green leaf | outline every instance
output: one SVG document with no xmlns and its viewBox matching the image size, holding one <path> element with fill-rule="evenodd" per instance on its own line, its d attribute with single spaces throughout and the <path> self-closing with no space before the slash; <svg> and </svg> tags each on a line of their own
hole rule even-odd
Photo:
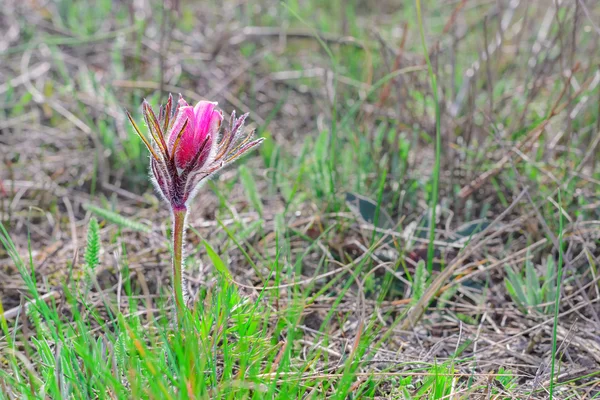
<svg viewBox="0 0 600 400">
<path fill-rule="evenodd" d="M 239 170 L 242 183 L 250 200 L 254 207 L 262 218 L 263 212 L 262 204 L 256 185 L 255 181 L 252 175 L 248 169 L 244 166 L 240 166 Z"/>
<path fill-rule="evenodd" d="M 458 319 L 467 324 L 471 325 L 475 325 L 475 326 L 479 324 L 479 321 L 475 318 L 471 316 L 461 313 L 457 313 L 456 315 Z"/>
<path fill-rule="evenodd" d="M 147 233 L 151 233 L 151 228 L 147 225 L 134 221 L 128 218 L 124 217 L 117 213 L 95 206 L 91 204 L 85 204 L 84 208 L 104 219 L 117 225 L 141 232 Z"/>
<path fill-rule="evenodd" d="M 528 300 L 528 304 L 533 306 L 541 303 L 540 294 L 540 285 L 536 270 L 535 269 L 533 263 L 528 259 L 525 264 L 526 274 L 526 280 L 527 284 L 525 288 Z"/>
<path fill-rule="evenodd" d="M 548 254 L 546 265 L 546 273 L 540 294 L 542 302 L 546 303 L 555 301 L 556 287 L 556 277 L 555 273 L 556 265 L 554 260 L 552 256 Z M 549 312 L 552 306 L 548 306 L 545 308 L 545 312 Z"/>
<path fill-rule="evenodd" d="M 86 267 L 91 270 L 95 269 L 99 262 L 100 243 L 99 230 L 99 226 L 96 218 L 92 217 L 89 222 L 88 227 L 86 248 L 84 256 L 84 259 L 86 263 Z"/>
<path fill-rule="evenodd" d="M 527 298 L 523 290 L 523 288 L 525 285 L 521 276 L 517 275 L 510 266 L 506 265 L 505 269 L 508 276 L 505 280 L 507 289 L 515 301 L 523 306 L 529 305 L 528 304 Z"/>
<path fill-rule="evenodd" d="M 444 306 L 448 303 L 453 296 L 458 292 L 459 286 L 457 285 L 453 285 L 455 286 L 452 286 L 446 290 L 439 296 L 438 301 L 439 306 L 443 307 Z"/>
<path fill-rule="evenodd" d="M 420 300 L 425 290 L 426 282 L 427 275 L 425 262 L 422 260 L 420 260 L 416 268 L 412 285 L 412 302 L 413 304 Z"/>
<path fill-rule="evenodd" d="M 204 240 L 203 243 L 207 251 L 207 253 L 213 264 L 216 270 L 225 278 L 229 281 L 232 281 L 232 276 L 227 267 L 215 250 L 212 248 L 208 242 Z"/>
<path fill-rule="evenodd" d="M 378 203 L 373 200 L 355 193 L 347 192 L 345 200 L 347 205 L 353 213 L 360 217 L 367 222 L 373 224 L 375 223 L 376 215 L 378 207 Z M 390 229 L 395 225 L 392 219 L 383 209 L 383 207 L 379 207 L 379 214 L 377 220 L 377 228 Z"/>
<path fill-rule="evenodd" d="M 472 221 L 464 224 L 457 228 L 456 235 L 462 237 L 462 238 L 475 236 L 487 228 L 491 224 L 489 221 L 482 219 L 474 221 Z"/>
<path fill-rule="evenodd" d="M 509 279 L 506 277 L 504 278 L 505 284 L 505 285 L 510 296 L 520 308 L 522 305 L 519 298 L 515 291 L 513 286 Z"/>
</svg>

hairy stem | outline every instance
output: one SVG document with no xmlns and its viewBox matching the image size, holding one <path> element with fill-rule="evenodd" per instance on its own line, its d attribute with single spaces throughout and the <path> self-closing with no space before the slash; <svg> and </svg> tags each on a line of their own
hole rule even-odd
<svg viewBox="0 0 600 400">
<path fill-rule="evenodd" d="M 185 305 L 184 290 L 184 279 L 182 271 L 184 235 L 185 231 L 185 222 L 187 214 L 187 207 L 181 208 L 173 208 L 173 222 L 174 222 L 172 235 L 173 243 L 173 283 L 175 299 L 177 322 L 181 325 Z"/>
</svg>

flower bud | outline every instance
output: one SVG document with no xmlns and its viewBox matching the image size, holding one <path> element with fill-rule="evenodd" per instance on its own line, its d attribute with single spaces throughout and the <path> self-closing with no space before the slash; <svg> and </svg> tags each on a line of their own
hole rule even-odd
<svg viewBox="0 0 600 400">
<path fill-rule="evenodd" d="M 190 106 L 183 99 L 179 99 L 179 108 L 174 125 L 169 133 L 169 151 L 172 152 L 174 145 L 181 130 L 187 119 L 188 123 L 181 134 L 180 140 L 174 154 L 175 166 L 180 169 L 186 169 L 192 162 L 196 162 L 195 168 L 201 168 L 203 164 L 207 161 L 214 143 L 217 141 L 217 136 L 223 117 L 221 113 L 216 107 L 216 103 L 204 101 L 200 101 L 194 107 Z M 204 150 L 195 161 L 199 149 L 204 145 Z"/>
<path fill-rule="evenodd" d="M 244 123 L 248 113 L 236 118 L 235 111 L 231 114 L 229 125 L 219 136 L 223 115 L 214 102 L 200 101 L 193 108 L 181 97 L 176 108 L 172 111 L 173 99 L 170 95 L 167 104 L 161 108 L 158 119 L 148 103 L 144 101 L 143 106 L 144 117 L 152 140 L 148 140 L 142 133 L 129 113 L 127 115 L 135 130 L 151 153 L 151 171 L 156 188 L 173 209 L 185 208 L 187 204 L 193 197 L 202 182 L 257 145 L 264 139 L 252 140 L 253 132 L 245 134 Z"/>
</svg>

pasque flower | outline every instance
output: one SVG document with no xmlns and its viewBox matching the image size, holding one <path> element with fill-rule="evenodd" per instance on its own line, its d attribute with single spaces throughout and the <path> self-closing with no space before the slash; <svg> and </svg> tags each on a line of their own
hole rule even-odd
<svg viewBox="0 0 600 400">
<path fill-rule="evenodd" d="M 151 137 L 150 141 L 144 136 L 129 113 L 127 114 L 135 130 L 151 153 L 151 170 L 156 188 L 173 209 L 185 208 L 194 195 L 200 183 L 260 143 L 262 139 L 252 141 L 253 133 L 245 134 L 244 123 L 248 113 L 236 118 L 235 110 L 231 115 L 229 126 L 219 133 L 223 119 L 223 115 L 214 102 L 202 101 L 191 107 L 181 96 L 173 111 L 173 99 L 170 95 L 166 105 L 160 109 L 158 118 L 146 100 L 142 105 L 144 118 Z"/>
<path fill-rule="evenodd" d="M 158 118 L 146 100 L 142 103 L 143 114 L 151 139 L 145 137 L 129 113 L 127 115 L 135 130 L 150 152 L 150 166 L 153 183 L 164 199 L 171 207 L 173 219 L 173 281 L 177 313 L 180 318 L 186 300 L 182 270 L 184 229 L 189 204 L 203 181 L 254 147 L 261 143 L 262 139 L 252 140 L 253 132 L 247 134 L 243 126 L 248 113 L 236 118 L 235 110 L 231 115 L 229 125 L 220 132 L 224 114 L 216 107 L 217 103 L 202 101 L 191 107 L 181 96 L 173 110 L 173 97 L 170 95 L 165 106 L 161 106 Z"/>
</svg>

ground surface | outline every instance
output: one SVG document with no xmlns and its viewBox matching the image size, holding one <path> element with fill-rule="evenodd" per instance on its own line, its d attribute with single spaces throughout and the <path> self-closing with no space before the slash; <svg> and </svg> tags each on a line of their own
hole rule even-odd
<svg viewBox="0 0 600 400">
<path fill-rule="evenodd" d="M 591 399 L 600 394 L 600 286 L 597 273 L 600 168 L 596 154 L 600 135 L 600 73 L 599 66 L 600 8 L 594 1 L 423 1 L 423 26 L 413 2 L 339 0 L 331 2 L 166 2 L 7 1 L 0 8 L 0 222 L 0 299 L 2 306 L 0 349 L 0 398 L 453 398 L 548 398 L 552 377 L 554 398 Z M 125 108 L 141 121 L 140 104 L 144 97 L 157 108 L 169 93 L 180 93 L 190 101 L 216 100 L 225 112 L 249 112 L 250 127 L 266 140 L 260 149 L 203 186 L 188 221 L 187 272 L 197 307 L 186 330 L 173 330 L 170 286 L 169 213 L 154 194 L 147 179 L 148 154 L 126 119 Z M 438 160 L 439 184 L 433 257 L 428 257 L 430 214 Z M 436 159 L 436 109 L 425 55 L 430 57 L 440 104 L 440 157 Z M 99 221 L 98 235 L 90 234 L 92 217 Z M 558 316 L 554 317 L 556 292 L 561 293 Z M 427 51 L 422 46 L 419 28 L 424 28 Z"/>
</svg>

